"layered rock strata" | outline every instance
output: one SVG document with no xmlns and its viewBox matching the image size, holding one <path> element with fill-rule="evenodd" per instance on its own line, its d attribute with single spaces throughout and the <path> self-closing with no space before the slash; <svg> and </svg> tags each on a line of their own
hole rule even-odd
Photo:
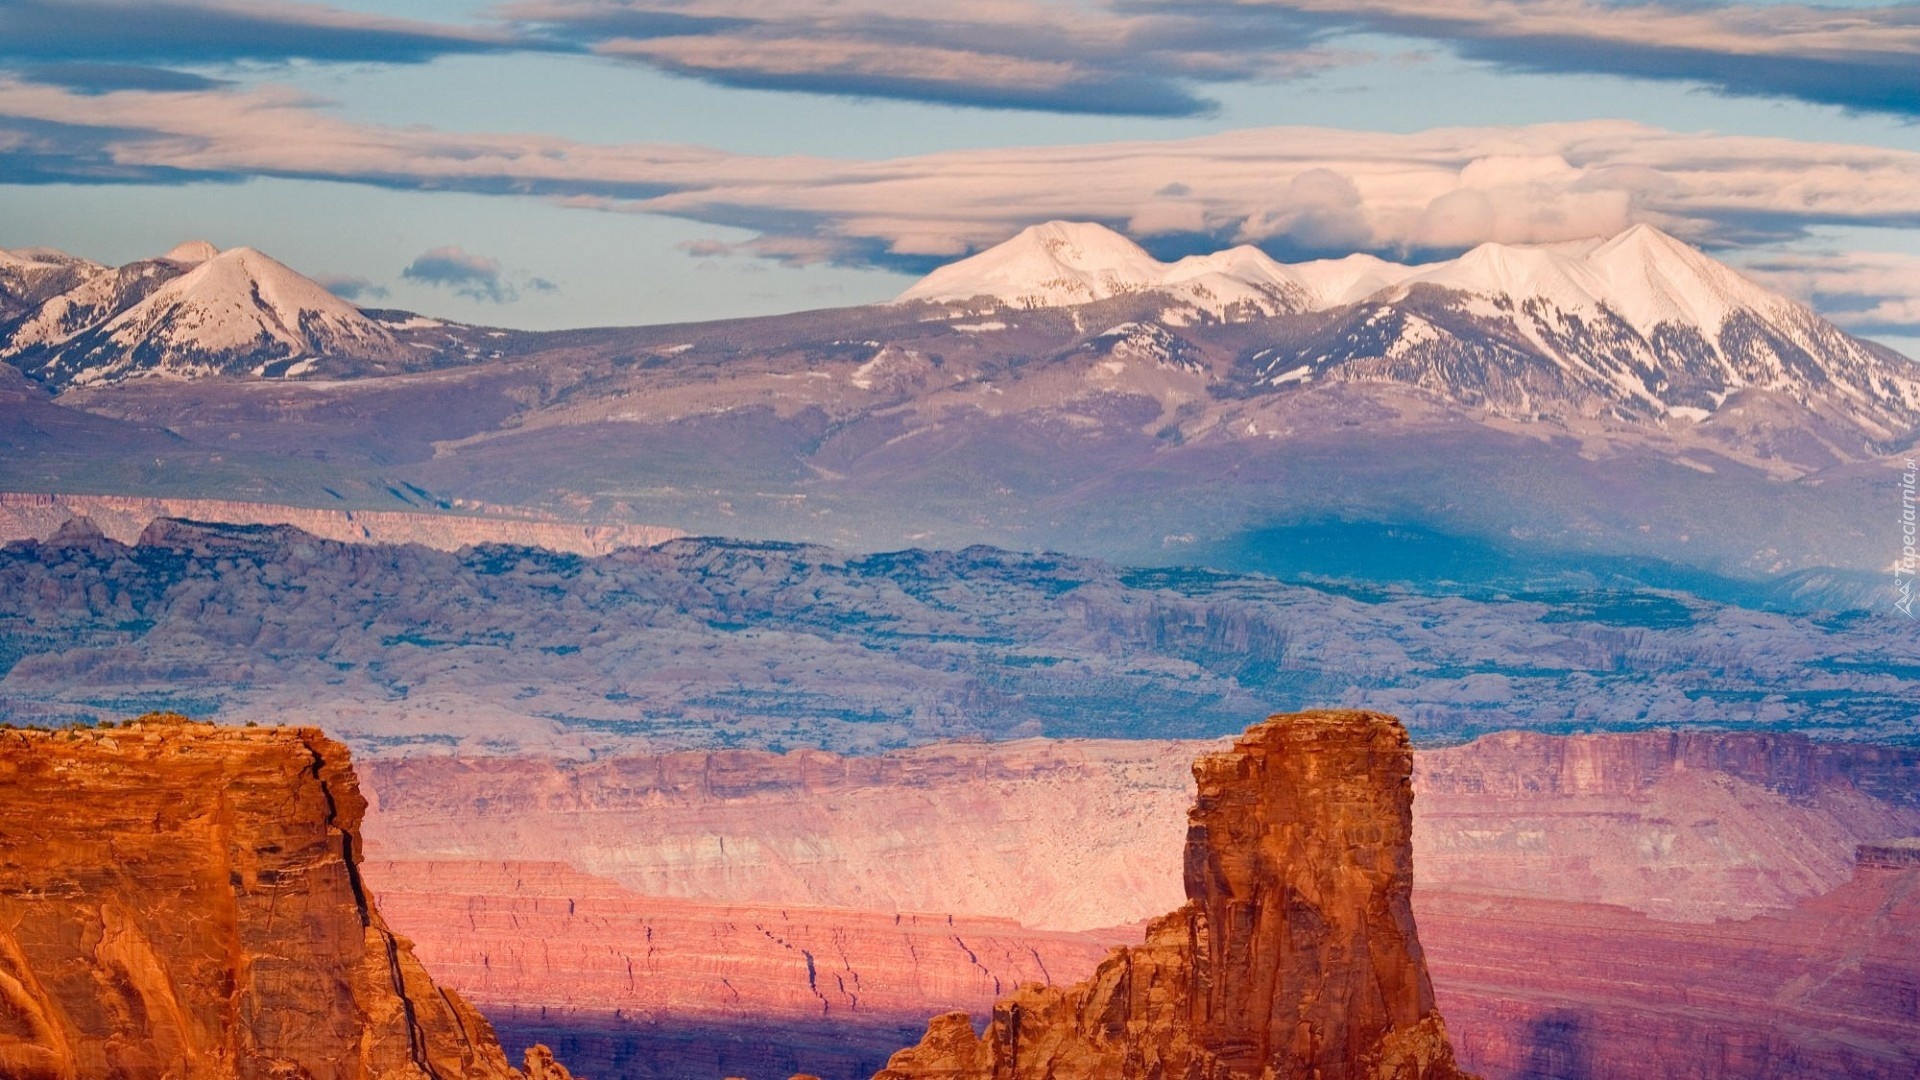
<svg viewBox="0 0 1920 1080">
<path fill-rule="evenodd" d="M 360 769 L 378 804 L 366 823 L 371 844 L 397 858 L 518 860 L 535 851 L 645 895 L 729 903 L 995 915 L 1047 930 L 1089 930 L 1140 923 L 1181 904 L 1180 856 L 1192 761 L 1222 743 L 1025 740 L 1007 743 L 948 743 L 862 758 L 818 752 L 704 751 L 566 762 L 529 758 L 453 756 L 365 760 Z M 1505 733 L 1414 755 L 1419 888 L 1615 904 L 1667 919 L 1703 922 L 1780 910 L 1847 882 L 1857 844 L 1920 832 L 1920 754 L 1910 748 L 1822 743 L 1786 733 L 1648 732 L 1570 736 Z"/>
<path fill-rule="evenodd" d="M 365 806 L 344 747 L 311 728 L 227 729 L 173 722 L 140 722 L 114 729 L 0 732 L 0 955 L 0 1075 L 16 1080 L 79 1080 L 90 1077 L 351 1080 L 505 1080 L 516 1076 L 485 1019 L 451 991 L 439 987 L 376 910 L 361 877 L 359 824 Z"/>
<path fill-rule="evenodd" d="M 1008 919 L 645 897 L 561 864 L 374 860 L 365 867 L 368 881 L 399 931 L 419 942 L 419 952 L 438 976 L 484 1007 L 613 1012 L 638 1020 L 763 1019 L 834 1024 L 844 1021 L 884 1020 L 916 1031 L 930 1012 L 982 1008 L 1023 982 L 1071 981 L 1091 970 L 1110 948 L 1112 936 L 1027 929 Z"/>
<path fill-rule="evenodd" d="M 498 508 L 492 513 L 440 513 L 368 510 L 335 510 L 233 500 L 0 492 L 0 540 L 48 539 L 76 518 L 88 520 L 105 535 L 125 544 L 134 544 L 153 520 L 167 518 L 241 525 L 290 525 L 318 538 L 350 543 L 415 544 L 448 552 L 485 543 L 535 546 L 582 555 L 603 555 L 618 548 L 652 546 L 683 535 L 680 530 L 662 526 L 619 523 L 582 523 L 530 518 L 516 508 Z"/>
<path fill-rule="evenodd" d="M 1734 1078 L 1904 1080 L 1920 1075 L 1920 864 L 1898 867 L 1864 859 L 1852 881 L 1776 915 L 1703 924 L 1662 921 L 1620 907 L 1421 890 L 1416 902 L 1439 1001 L 1452 1023 L 1462 1059 L 1492 1080 L 1631 1078 L 1635 1080 L 1730 1080 Z"/>
<path fill-rule="evenodd" d="M 1411 907 L 1412 752 L 1404 729 L 1390 716 L 1330 710 L 1275 716 L 1193 767 L 1199 794 L 1189 817 L 1184 874 L 1188 904 L 1150 925 L 1144 944 L 1115 951 L 1087 981 L 1065 988 L 1028 985 L 995 1006 L 984 1035 L 976 1037 L 965 1013 L 937 1017 L 920 1044 L 897 1053 L 876 1080 L 1121 1080 L 1132 1077 L 1447 1080 L 1459 1076 L 1416 935 Z"/>
</svg>

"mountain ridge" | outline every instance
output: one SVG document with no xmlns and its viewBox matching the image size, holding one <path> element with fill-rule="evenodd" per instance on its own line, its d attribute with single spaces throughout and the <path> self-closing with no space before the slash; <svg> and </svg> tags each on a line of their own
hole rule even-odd
<svg viewBox="0 0 1920 1080">
<path fill-rule="evenodd" d="M 448 325 L 396 312 L 394 318 L 372 316 L 271 256 L 245 246 L 222 250 L 204 240 L 188 240 L 161 255 L 112 268 L 45 248 L 0 254 L 0 358 L 55 389 L 110 384 L 136 378 L 191 380 L 221 375 L 281 378 L 315 375 L 350 376 L 418 369 L 451 355 L 466 360 L 471 354 L 410 332 Z"/>
<path fill-rule="evenodd" d="M 938 269 L 895 300 L 1026 309 L 1068 307 L 1129 296 L 1159 295 L 1167 304 L 1156 321 L 1175 327 L 1203 321 L 1246 322 L 1296 315 L 1326 315 L 1332 327 L 1292 349 L 1277 345 L 1257 355 L 1256 384 L 1272 387 L 1328 380 L 1407 382 L 1520 416 L 1558 401 L 1586 414 L 1597 412 L 1698 422 L 1747 389 L 1784 393 L 1836 419 L 1850 419 L 1874 440 L 1896 439 L 1920 424 L 1920 373 L 1840 332 L 1806 306 L 1765 289 L 1652 225 L 1637 224 L 1610 238 L 1541 245 L 1482 244 L 1455 259 L 1412 266 L 1361 256 L 1286 265 L 1247 245 L 1163 264 L 1119 234 L 1093 223 L 1051 222 L 1024 230 L 998 246 Z"/>
<path fill-rule="evenodd" d="M 984 296 L 1009 305 L 1030 308 L 1062 306 L 1161 289 L 1194 303 L 1201 295 L 1180 286 L 1214 277 L 1291 302 L 1263 314 L 1299 313 L 1339 307 L 1413 284 L 1430 283 L 1463 290 L 1546 297 L 1555 290 L 1561 301 L 1592 304 L 1606 294 L 1643 333 L 1664 320 L 1717 325 L 1730 307 L 1805 307 L 1743 278 L 1729 268 L 1652 225 L 1638 223 L 1610 237 L 1541 244 L 1481 243 L 1455 259 L 1413 264 L 1391 262 L 1365 253 L 1289 264 L 1247 244 L 1162 263 L 1126 236 L 1097 223 L 1055 220 L 1026 228 L 1009 240 L 937 269 L 903 291 L 893 302 L 972 300 Z M 1227 317 L 1236 300 L 1214 296 L 1216 304 L 1195 303 L 1214 317 Z"/>
</svg>

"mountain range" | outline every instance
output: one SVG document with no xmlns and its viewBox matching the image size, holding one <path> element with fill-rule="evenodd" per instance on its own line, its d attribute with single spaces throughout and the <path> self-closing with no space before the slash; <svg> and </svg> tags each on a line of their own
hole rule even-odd
<svg viewBox="0 0 1920 1080">
<path fill-rule="evenodd" d="M 241 499 L 343 510 L 520 507 L 532 516 L 875 549 L 985 544 L 1073 551 L 1126 561 L 1513 590 L 1549 581 L 1674 587 L 1740 600 L 1754 581 L 1816 607 L 1873 605 L 1896 553 L 1887 481 L 1920 426 L 1920 369 L 1649 226 L 1571 245 L 1479 247 L 1451 261 L 1409 266 L 1365 256 L 1287 266 L 1247 246 L 1167 264 L 1100 225 L 1051 222 L 935 272 L 889 304 L 698 324 L 521 334 L 351 307 L 263 254 L 192 245 L 116 270 L 44 251 L 10 253 L 0 265 L 0 353 L 20 374 L 0 381 L 0 490 Z"/>
<path fill-rule="evenodd" d="M 1133 295 L 1161 299 L 1157 322 L 1178 327 L 1202 321 L 1249 322 L 1287 315 L 1322 314 L 1333 317 L 1299 340 L 1276 342 L 1243 358 L 1242 380 L 1253 390 L 1321 380 L 1405 383 L 1516 415 L 1590 414 L 1705 421 L 1737 394 L 1776 393 L 1876 439 L 1908 435 L 1920 417 L 1920 384 L 1908 363 L 1839 332 L 1809 309 L 1763 288 L 1654 227 L 1639 224 L 1609 239 L 1536 246 L 1482 244 L 1453 261 L 1407 266 L 1364 255 L 1287 266 L 1249 245 L 1164 265 L 1122 235 L 1095 224 L 1052 222 L 1030 227 L 1003 244 L 934 272 L 901 295 L 901 301 L 986 302 L 992 307 L 1056 308 Z"/>
</svg>

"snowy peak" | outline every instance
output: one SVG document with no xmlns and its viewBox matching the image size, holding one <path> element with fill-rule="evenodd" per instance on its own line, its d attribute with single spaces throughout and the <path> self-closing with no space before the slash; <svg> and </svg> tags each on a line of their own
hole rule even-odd
<svg viewBox="0 0 1920 1080">
<path fill-rule="evenodd" d="M 220 254 L 219 249 L 209 242 L 202 240 L 190 240 L 178 244 L 160 257 L 163 259 L 188 265 L 196 265 L 214 258 Z"/>
<path fill-rule="evenodd" d="M 0 249 L 0 271 L 17 271 L 37 268 L 46 269 L 77 266 L 96 270 L 104 268 L 86 259 L 49 248 L 35 247 L 18 249 Z"/>
<path fill-rule="evenodd" d="M 1798 307 L 1793 302 L 1770 292 L 1694 248 L 1651 226 L 1638 224 L 1596 248 L 1583 260 L 1605 281 L 1607 305 L 1643 333 L 1662 323 L 1671 322 L 1700 327 L 1710 334 L 1718 332 L 1732 312 L 1743 309 L 1766 313 Z"/>
<path fill-rule="evenodd" d="M 898 301 L 929 300 L 966 300 L 986 296 L 1012 306 L 1030 308 L 1069 306 L 1146 290 L 1156 286 L 1166 267 L 1126 237 L 1098 224 L 1054 221 L 1026 228 L 1012 238 L 985 251 L 934 271 L 899 297 Z"/>
<path fill-rule="evenodd" d="M 1429 284 L 1477 294 L 1510 297 L 1517 300 L 1539 299 L 1566 310 L 1588 310 L 1597 305 L 1606 289 L 1605 282 L 1580 260 L 1543 248 L 1488 244 L 1479 245 L 1458 259 L 1416 272 L 1402 279 L 1402 285 Z"/>
<path fill-rule="evenodd" d="M 16 325 L 0 350 L 0 356 L 45 382 L 60 386 L 94 384 L 144 375 L 189 378 L 210 374 L 299 375 L 343 361 L 407 360 L 410 351 L 389 329 L 316 283 L 261 252 L 243 246 L 222 252 L 203 242 L 189 242 L 163 256 L 93 273 L 69 290 L 47 299 Z"/>
<path fill-rule="evenodd" d="M 1287 270 L 1300 281 L 1313 299 L 1306 310 L 1326 310 L 1352 304 L 1398 284 L 1415 272 L 1416 268 L 1390 262 L 1368 254 L 1358 253 L 1339 259 L 1315 261 L 1287 266 Z"/>
<path fill-rule="evenodd" d="M 156 342 L 175 355 L 230 355 L 266 351 L 275 359 L 314 357 L 331 352 L 362 356 L 393 354 L 398 347 L 387 330 L 323 287 L 255 249 L 240 247 L 216 255 L 162 286 L 142 302 L 116 316 L 102 329 L 111 341 L 127 349 Z"/>
<path fill-rule="evenodd" d="M 1246 246 L 1163 264 L 1109 229 L 1056 222 L 1026 230 L 1009 242 L 936 271 L 902 295 L 902 300 L 994 301 L 1013 308 L 1066 306 L 1143 293 L 1162 305 L 1148 321 L 1166 327 L 1296 316 L 1261 328 L 1268 340 L 1245 353 L 1252 385 L 1272 391 L 1325 382 L 1399 382 L 1512 417 L 1567 416 L 1623 418 L 1660 425 L 1705 422 L 1736 396 L 1752 392 L 1791 401 L 1877 443 L 1899 439 L 1920 421 L 1920 379 L 1912 365 L 1842 332 L 1820 317 L 1650 225 L 1635 226 L 1615 236 L 1536 245 L 1483 244 L 1452 260 L 1410 266 L 1363 255 L 1288 265 Z M 1126 346 L 1145 355 L 1144 315 L 1131 312 Z"/>
<path fill-rule="evenodd" d="M 1164 292 L 1191 307 L 1219 317 L 1257 317 L 1304 309 L 1313 299 L 1288 269 L 1251 245 L 1163 264 L 1124 236 L 1098 224 L 1055 221 L 1027 228 L 1006 242 L 939 269 L 901 294 L 896 301 L 968 301 L 983 297 L 1004 305 L 1026 309 L 1062 307 L 1148 292 Z"/>
<path fill-rule="evenodd" d="M 1364 254 L 1300 264 L 1281 264 L 1254 247 L 1242 246 L 1163 265 L 1123 236 L 1097 224 L 1053 222 L 1027 229 L 1003 244 L 935 271 L 900 295 L 899 301 L 991 299 L 1018 308 L 1067 306 L 1152 290 L 1220 317 L 1259 317 L 1287 312 L 1326 311 L 1367 300 L 1384 292 L 1423 284 L 1524 303 L 1538 301 L 1567 312 L 1590 313 L 1605 308 L 1643 335 L 1671 322 L 1713 338 L 1735 311 L 1776 312 L 1796 306 L 1656 228 L 1639 224 L 1612 238 L 1529 245 L 1483 244 L 1454 260 L 1418 265 L 1393 263 Z"/>
<path fill-rule="evenodd" d="M 46 248 L 8 250 L 0 249 L 0 326 L 16 320 L 50 298 L 76 286 L 89 277 L 107 269 L 88 260 Z"/>
<path fill-rule="evenodd" d="M 1484 244 L 1453 261 L 1425 267 L 1403 279 L 1403 284 L 1431 284 L 1486 296 L 1504 296 L 1520 302 L 1541 301 L 1562 311 L 1589 314 L 1605 309 L 1644 336 L 1664 325 L 1679 326 L 1714 339 L 1734 312 L 1745 310 L 1769 317 L 1797 307 L 1791 301 L 1763 289 L 1694 248 L 1651 226 L 1637 225 L 1604 242 L 1527 246 Z"/>
</svg>

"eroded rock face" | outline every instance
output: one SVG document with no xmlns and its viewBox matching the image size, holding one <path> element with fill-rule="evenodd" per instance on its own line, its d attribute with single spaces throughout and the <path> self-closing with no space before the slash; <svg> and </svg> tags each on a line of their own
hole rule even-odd
<svg viewBox="0 0 1920 1080">
<path fill-rule="evenodd" d="M 0 1074 L 13 1080 L 80 1080 L 87 1077 L 306 1078 L 313 1080 L 504 1080 L 515 1076 L 486 1021 L 454 993 L 435 986 L 405 940 L 391 932 L 374 907 L 359 875 L 359 825 L 365 806 L 344 747 L 311 728 L 224 729 L 201 725 L 144 723 L 112 730 L 0 733 L 0 1004 Z"/>
<path fill-rule="evenodd" d="M 1187 905 L 1150 925 L 1144 945 L 1114 951 L 1088 981 L 1063 989 L 1030 985 L 996 1005 L 984 1035 L 976 1039 L 963 1013 L 937 1018 L 920 1044 L 896 1054 L 877 1080 L 994 1080 L 1152 1077 L 1443 1080 L 1460 1076 L 1438 1012 L 1411 914 L 1412 753 L 1402 725 L 1385 715 L 1342 711 L 1279 715 L 1251 729 L 1228 750 L 1204 757 L 1193 767 L 1199 794 L 1190 815 L 1185 858 Z"/>
</svg>

